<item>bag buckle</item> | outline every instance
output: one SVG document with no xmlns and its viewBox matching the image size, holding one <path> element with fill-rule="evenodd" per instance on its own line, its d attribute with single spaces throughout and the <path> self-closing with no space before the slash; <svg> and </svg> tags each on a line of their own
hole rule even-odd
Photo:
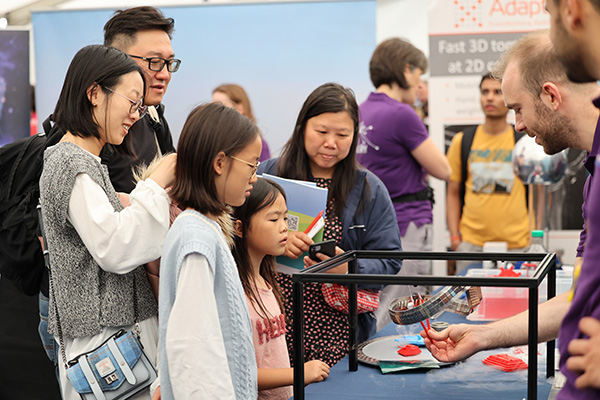
<svg viewBox="0 0 600 400">
<path fill-rule="evenodd" d="M 118 377 L 116 373 L 112 373 L 112 374 L 104 378 L 108 385 L 112 384 L 114 382 L 118 381 Z"/>
</svg>

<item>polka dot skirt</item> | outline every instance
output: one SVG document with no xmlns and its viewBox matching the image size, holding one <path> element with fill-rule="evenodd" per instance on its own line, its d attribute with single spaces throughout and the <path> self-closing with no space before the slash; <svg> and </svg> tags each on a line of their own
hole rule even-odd
<svg viewBox="0 0 600 400">
<path fill-rule="evenodd" d="M 322 284 L 304 283 L 304 341 L 305 361 L 318 359 L 332 366 L 342 359 L 349 351 L 348 344 L 349 336 L 348 315 L 337 311 L 329 306 L 325 301 L 321 289 Z M 293 286 L 291 276 L 284 274 L 278 274 L 278 280 L 285 302 L 285 310 L 289 323 L 286 338 L 291 362 L 293 367 L 293 316 L 292 311 L 293 293 Z M 341 221 L 338 216 L 333 217 L 333 199 L 327 204 L 324 233 L 324 240 L 335 239 L 338 247 L 342 237 L 342 228 Z M 317 178 L 315 181 L 319 187 L 328 188 L 331 183 L 330 179 Z"/>
</svg>

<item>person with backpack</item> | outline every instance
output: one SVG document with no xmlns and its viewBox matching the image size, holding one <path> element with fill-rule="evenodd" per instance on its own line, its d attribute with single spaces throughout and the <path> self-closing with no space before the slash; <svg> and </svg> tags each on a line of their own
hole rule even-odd
<svg viewBox="0 0 600 400">
<path fill-rule="evenodd" d="M 158 308 L 143 265 L 159 257 L 170 222 L 169 208 L 171 201 L 165 189 L 174 183 L 175 154 L 166 156 L 147 179 L 139 182 L 129 196 L 131 205 L 123 207 L 110 181 L 106 167 L 101 163 L 99 155 L 105 144 L 120 145 L 132 127 L 146 112 L 144 101 L 146 86 L 143 71 L 132 58 L 117 49 L 101 45 L 89 45 L 80 50 L 70 64 L 54 113 L 56 125 L 66 132 L 59 143 L 45 150 L 43 169 L 40 179 L 40 202 L 49 258 L 50 296 L 48 330 L 60 344 L 59 380 L 64 400 L 78 399 L 79 395 L 66 375 L 66 362 L 94 349 L 121 329 L 141 328 L 140 341 L 151 362 L 156 366 L 158 347 Z M 145 389 L 145 398 L 150 399 L 149 389 Z"/>
<path fill-rule="evenodd" d="M 507 242 L 508 249 L 512 251 L 524 251 L 529 243 L 529 225 L 525 187 L 521 180 L 515 176 L 512 166 L 512 152 L 516 142 L 524 133 L 518 133 L 506 120 L 508 112 L 502 93 L 501 82 L 488 73 L 482 77 L 480 84 L 480 97 L 481 107 L 485 116 L 485 122 L 474 129 L 468 129 L 455 135 L 448 150 L 447 156 L 453 171 L 447 189 L 447 202 L 446 207 L 447 223 L 451 238 L 451 249 L 457 251 L 482 251 L 484 242 L 497 241 Z M 456 264 L 457 274 L 472 262 L 459 260 Z"/>
</svg>

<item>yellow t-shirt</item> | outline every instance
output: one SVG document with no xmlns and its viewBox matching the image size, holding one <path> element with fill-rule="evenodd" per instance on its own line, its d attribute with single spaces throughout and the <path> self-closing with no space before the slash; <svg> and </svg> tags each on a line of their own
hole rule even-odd
<svg viewBox="0 0 600 400">
<path fill-rule="evenodd" d="M 480 125 L 477 129 L 469 154 L 468 176 L 466 182 L 465 204 L 459 226 L 463 241 L 480 246 L 489 241 L 507 241 L 509 249 L 525 247 L 529 244 L 529 224 L 524 185 L 520 179 L 514 175 L 511 161 L 514 144 L 514 135 L 512 127 L 498 135 L 488 135 Z M 463 133 L 458 133 L 453 139 L 447 154 L 452 170 L 451 181 L 461 183 L 461 145 Z"/>
</svg>

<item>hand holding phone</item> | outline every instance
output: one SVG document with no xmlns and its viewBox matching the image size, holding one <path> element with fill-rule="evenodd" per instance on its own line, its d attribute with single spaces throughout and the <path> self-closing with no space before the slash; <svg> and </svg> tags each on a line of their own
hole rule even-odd
<svg viewBox="0 0 600 400">
<path fill-rule="evenodd" d="M 336 243 L 334 239 L 331 239 L 326 241 L 314 243 L 309 246 L 309 258 L 318 262 L 322 261 L 316 256 L 316 253 L 321 253 L 327 256 L 331 257 L 335 256 L 335 251 Z"/>
</svg>

